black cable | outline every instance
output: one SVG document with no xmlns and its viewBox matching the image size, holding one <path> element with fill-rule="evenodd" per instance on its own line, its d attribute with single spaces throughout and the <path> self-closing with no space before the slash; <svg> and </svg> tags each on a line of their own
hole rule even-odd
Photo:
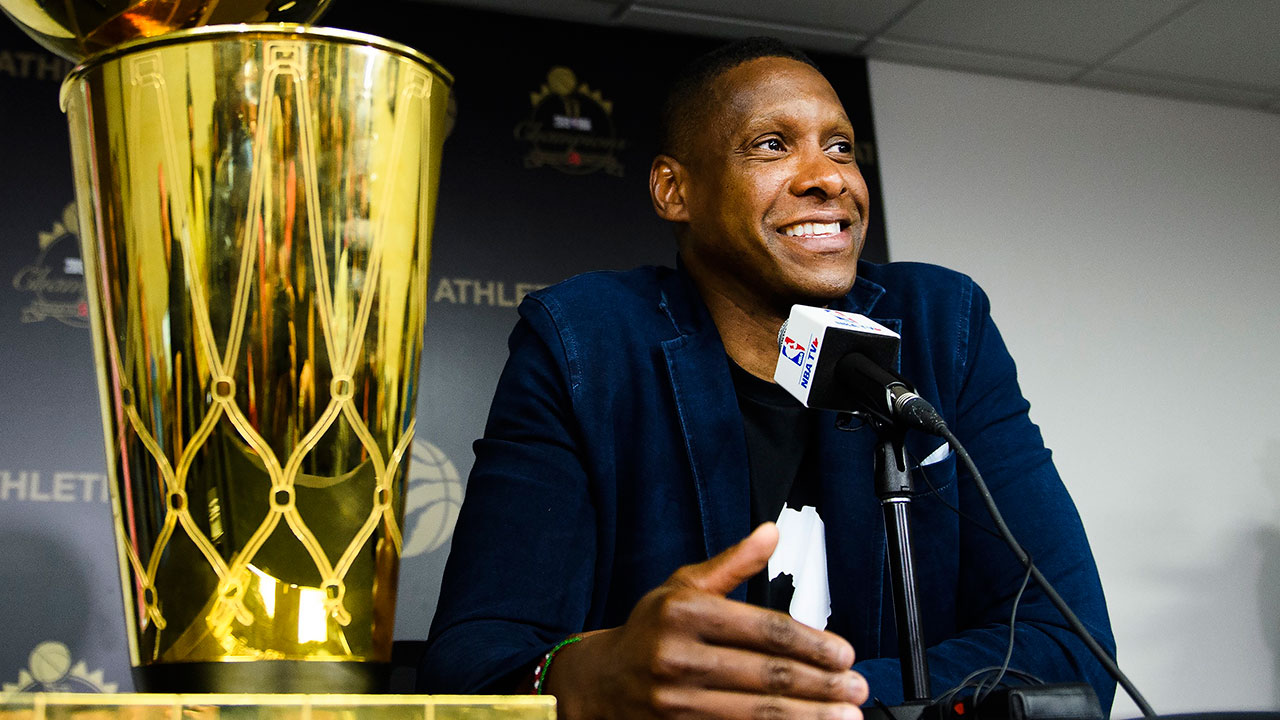
<svg viewBox="0 0 1280 720">
<path fill-rule="evenodd" d="M 967 688 L 985 683 L 985 676 L 997 672 L 1002 669 L 993 665 L 972 672 L 963 679 L 954 687 L 933 699 L 930 703 L 946 714 L 942 717 L 951 717 L 949 709 L 950 709 L 956 695 Z M 1041 685 L 1045 684 L 1040 678 L 1012 668 L 1008 668 L 1005 673 L 1010 677 L 1015 678 L 1028 685 Z"/>
<path fill-rule="evenodd" d="M 1003 537 L 993 530 L 950 503 L 943 497 L 935 485 L 931 482 L 925 469 L 925 465 L 920 464 L 919 460 L 912 456 L 920 476 L 929 488 L 929 494 L 941 504 L 959 517 L 969 522 L 978 529 L 991 536 L 1003 541 Z"/>
<path fill-rule="evenodd" d="M 1134 702 L 1146 718 L 1153 718 L 1157 715 L 1138 690 L 1103 648 L 1097 642 L 1063 599 L 1034 565 L 1029 556 L 1014 537 L 1006 525 L 1000 512 L 975 463 L 951 430 L 943 426 L 937 431 L 951 446 L 968 470 L 997 530 L 1019 561 L 1067 622 L 1071 629 L 1084 643 L 1104 668 L 1120 685 Z"/>
<path fill-rule="evenodd" d="M 988 678 L 981 678 L 975 688 L 974 702 L 979 705 L 988 694 L 999 686 L 1006 674 L 1020 674 L 1025 683 L 1029 677 L 1040 685 L 1043 681 L 1010 668 L 1011 657 L 1016 643 L 1016 620 L 1018 607 L 1028 585 L 1031 575 L 1029 568 L 1014 598 L 1010 620 L 1009 642 L 1004 660 L 999 668 L 992 667 L 983 669 L 970 674 L 956 686 L 934 701 L 935 706 L 944 698 L 948 704 L 956 693 L 964 689 L 981 675 L 997 671 L 989 687 L 986 687 Z M 934 499 L 956 515 L 992 537 L 1005 540 L 1000 534 L 948 502 L 929 478 L 924 464 L 913 456 L 911 458 Z"/>
<path fill-rule="evenodd" d="M 999 686 L 1006 674 L 1017 675 L 1025 682 L 1044 683 L 1038 678 L 1009 668 L 1016 640 L 1016 619 L 1018 607 L 1028 585 L 1031 575 L 1028 569 L 1014 598 L 1011 614 L 1009 643 L 1003 664 L 998 668 L 985 668 L 970 674 L 956 686 L 934 700 L 934 704 L 939 706 L 945 700 L 948 704 L 956 693 L 966 688 L 970 683 L 981 675 L 997 671 L 990 687 L 985 690 L 986 678 L 982 678 L 976 686 L 975 695 L 975 704 L 980 703 L 988 694 Z M 916 458 L 912 457 L 920 476 L 928 487 L 930 495 L 941 504 L 956 515 L 992 537 L 1003 540 L 1001 535 L 950 503 L 944 498 L 928 476 L 925 465 Z"/>
<path fill-rule="evenodd" d="M 950 717 L 950 710 L 955 696 L 966 688 L 975 680 L 981 676 L 998 669 L 993 666 L 980 669 L 972 672 L 962 680 L 954 687 L 933 699 L 931 704 L 943 711 L 947 712 L 947 717 Z"/>
<path fill-rule="evenodd" d="M 987 695 L 999 685 L 1008 671 L 1016 640 L 1016 620 L 1018 607 L 1025 592 L 1031 576 L 1030 568 L 1034 567 L 1034 563 L 1029 563 L 1027 572 L 1024 576 L 1022 582 L 1013 602 L 1010 623 L 1009 643 L 1004 660 L 998 673 L 992 681 L 990 687 L 986 687 L 985 679 L 975 690 L 975 704 L 980 705 Z"/>
</svg>

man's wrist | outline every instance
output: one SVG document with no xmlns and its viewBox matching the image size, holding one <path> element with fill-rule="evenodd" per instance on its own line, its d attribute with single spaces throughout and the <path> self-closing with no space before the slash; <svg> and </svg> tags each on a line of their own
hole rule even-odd
<svg viewBox="0 0 1280 720">
<path fill-rule="evenodd" d="M 611 651 L 600 644 L 607 641 L 608 631 L 599 630 L 575 635 L 576 640 L 563 646 L 554 654 L 552 670 L 542 672 L 541 694 L 555 696 L 557 704 L 556 715 L 563 720 L 588 720 L 594 717 L 608 717 L 610 713 L 601 711 L 593 698 L 600 689 L 599 685 L 609 671 L 601 666 L 609 660 Z"/>
<path fill-rule="evenodd" d="M 578 635 L 571 635 L 558 643 L 549 650 L 538 664 L 534 667 L 532 688 L 535 695 L 545 694 L 545 684 L 553 661 L 561 650 L 582 640 L 584 636 Z"/>
</svg>

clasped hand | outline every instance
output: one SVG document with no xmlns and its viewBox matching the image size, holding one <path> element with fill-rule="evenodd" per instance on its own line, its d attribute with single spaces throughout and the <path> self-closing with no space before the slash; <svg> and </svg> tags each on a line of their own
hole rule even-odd
<svg viewBox="0 0 1280 720">
<path fill-rule="evenodd" d="M 738 544 L 704 562 L 679 568 L 666 582 L 641 598 L 623 626 L 594 633 L 558 652 L 544 690 L 558 697 L 559 717 L 575 720 L 700 717 L 733 719 L 786 718 L 856 719 L 862 716 L 857 706 L 868 698 L 868 687 L 863 677 L 849 669 L 854 661 L 854 648 L 840 636 L 803 625 L 786 614 L 727 599 L 729 592 L 766 567 L 778 539 L 777 527 L 767 522 Z"/>
</svg>

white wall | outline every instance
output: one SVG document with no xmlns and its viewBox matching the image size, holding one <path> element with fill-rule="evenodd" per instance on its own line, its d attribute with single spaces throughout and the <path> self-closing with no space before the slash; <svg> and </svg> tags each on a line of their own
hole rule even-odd
<svg viewBox="0 0 1280 720">
<path fill-rule="evenodd" d="M 1019 364 L 1022 385 L 1084 518 L 1099 563 L 1118 640 L 1121 665 L 1159 713 L 1280 707 L 1280 335 L 1280 115 L 1093 90 L 872 62 L 870 75 L 892 259 L 932 261 L 970 273 L 990 292 L 994 316 Z M 1127 698 L 1117 698 L 1115 716 L 1133 717 L 1137 709 Z"/>
</svg>

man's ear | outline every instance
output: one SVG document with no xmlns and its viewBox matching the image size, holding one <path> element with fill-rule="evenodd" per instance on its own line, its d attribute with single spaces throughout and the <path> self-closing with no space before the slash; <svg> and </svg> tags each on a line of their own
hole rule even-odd
<svg viewBox="0 0 1280 720">
<path fill-rule="evenodd" d="M 650 193 L 654 208 L 659 217 L 670 222 L 688 222 L 689 218 L 686 195 L 688 178 L 688 171 L 679 161 L 669 155 L 657 155 L 651 166 L 649 182 Z"/>
</svg>

